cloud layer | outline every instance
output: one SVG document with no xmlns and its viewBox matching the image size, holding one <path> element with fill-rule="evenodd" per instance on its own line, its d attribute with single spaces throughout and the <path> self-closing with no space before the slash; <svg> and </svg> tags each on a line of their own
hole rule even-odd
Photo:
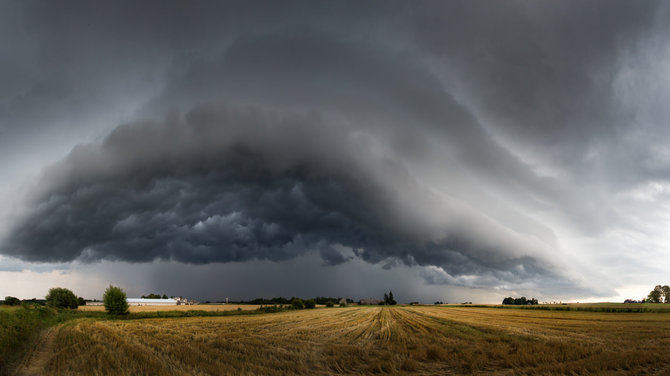
<svg viewBox="0 0 670 376">
<path fill-rule="evenodd" d="M 623 247 L 663 249 L 662 215 L 649 207 L 664 207 L 670 161 L 664 141 L 668 135 L 662 98 L 670 97 L 667 82 L 649 84 L 669 69 L 668 34 L 659 16 L 669 11 L 661 5 L 620 2 L 574 4 L 513 2 L 482 5 L 467 2 L 431 3 L 419 7 L 393 2 L 336 4 L 316 2 L 258 6 L 235 2 L 193 5 L 129 3 L 97 10 L 82 2 L 69 13 L 45 3 L 4 6 L 27 22 L 6 25 L 31 31 L 11 40 L 17 51 L 1 74 L 11 77 L 0 102 L 0 127 L 9 157 L 19 155 L 20 145 L 51 148 L 47 134 L 57 134 L 63 145 L 76 145 L 63 159 L 61 150 L 43 155 L 50 163 L 12 214 L 0 252 L 31 262 L 112 261 L 145 262 L 164 260 L 191 263 L 282 261 L 317 253 L 324 265 L 341 265 L 355 259 L 393 269 L 397 264 L 417 268 L 427 283 L 500 288 L 561 289 L 596 295 L 612 292 L 592 265 L 621 270 L 615 259 L 629 256 Z M 40 65 L 19 64 L 40 55 Z M 634 261 L 627 266 L 640 271 L 645 262 Z M 640 233 L 652 241 L 635 241 Z"/>
<path fill-rule="evenodd" d="M 234 108 L 219 104 L 194 109 L 182 118 L 172 118 L 159 123 L 137 123 L 120 126 L 101 143 L 78 146 L 65 160 L 49 168 L 32 199 L 35 204 L 9 239 L 10 254 L 30 261 L 93 261 L 101 259 L 143 262 L 164 259 L 190 263 L 201 263 L 258 260 L 282 261 L 317 250 L 326 264 L 338 264 L 350 259 L 343 247 L 364 260 L 375 263 L 383 261 L 423 265 L 437 265 L 455 276 L 493 273 L 501 280 L 532 277 L 549 272 L 533 257 L 532 242 L 520 240 L 518 236 L 456 204 L 450 204 L 412 177 L 406 165 L 372 152 L 370 137 L 359 135 L 361 128 L 344 129 L 317 116 L 262 111 L 254 107 Z M 477 240 L 477 232 L 490 235 Z"/>
</svg>

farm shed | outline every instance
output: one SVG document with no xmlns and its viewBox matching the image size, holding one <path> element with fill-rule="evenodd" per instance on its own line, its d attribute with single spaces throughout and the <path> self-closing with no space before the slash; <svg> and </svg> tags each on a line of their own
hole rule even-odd
<svg viewBox="0 0 670 376">
<path fill-rule="evenodd" d="M 155 299 L 133 298 L 127 298 L 127 303 L 131 306 L 156 306 L 173 305 L 177 305 L 177 300 L 173 299 Z"/>
</svg>

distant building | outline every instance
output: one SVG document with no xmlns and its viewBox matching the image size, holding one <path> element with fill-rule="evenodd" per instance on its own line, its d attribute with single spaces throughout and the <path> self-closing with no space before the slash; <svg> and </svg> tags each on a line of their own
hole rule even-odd
<svg viewBox="0 0 670 376">
<path fill-rule="evenodd" d="M 175 304 L 180 305 L 195 305 L 199 304 L 199 302 L 195 300 L 182 297 L 172 297 L 178 302 Z"/>
<path fill-rule="evenodd" d="M 176 305 L 178 304 L 178 300 L 170 298 L 171 299 L 156 299 L 134 298 L 127 298 L 127 303 L 131 306 L 165 306 Z"/>
</svg>

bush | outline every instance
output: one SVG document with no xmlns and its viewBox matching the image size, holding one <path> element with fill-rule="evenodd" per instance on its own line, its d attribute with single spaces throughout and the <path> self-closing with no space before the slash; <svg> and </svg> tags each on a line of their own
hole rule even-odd
<svg viewBox="0 0 670 376">
<path fill-rule="evenodd" d="M 10 296 L 6 296 L 8 297 L 5 297 L 4 304 L 6 305 L 13 306 L 17 306 L 21 304 L 21 302 L 18 298 Z"/>
<path fill-rule="evenodd" d="M 86 302 L 84 298 L 80 297 L 79 296 L 78 301 L 79 306 L 85 306 L 86 304 Z"/>
<path fill-rule="evenodd" d="M 76 309 L 78 306 L 78 300 L 75 294 L 71 290 L 64 288 L 51 288 L 45 298 L 48 305 L 55 308 L 63 308 Z"/>
<path fill-rule="evenodd" d="M 285 310 L 282 306 L 273 305 L 271 306 L 263 306 L 258 308 L 257 310 L 262 312 L 269 313 L 274 313 L 281 312 Z"/>
<path fill-rule="evenodd" d="M 327 301 L 325 304 L 326 307 L 334 307 L 334 302 L 332 301 Z"/>
<path fill-rule="evenodd" d="M 120 287 L 110 286 L 106 290 L 103 296 L 103 300 L 105 309 L 109 314 L 115 315 L 128 314 L 128 304 L 126 300 L 126 294 Z"/>
<path fill-rule="evenodd" d="M 312 309 L 316 307 L 316 303 L 313 299 L 309 299 L 304 301 L 305 308 L 310 309 Z"/>
<path fill-rule="evenodd" d="M 295 309 L 304 309 L 305 307 L 305 305 L 303 301 L 302 300 L 298 298 L 294 298 L 291 302 L 292 308 Z"/>
</svg>

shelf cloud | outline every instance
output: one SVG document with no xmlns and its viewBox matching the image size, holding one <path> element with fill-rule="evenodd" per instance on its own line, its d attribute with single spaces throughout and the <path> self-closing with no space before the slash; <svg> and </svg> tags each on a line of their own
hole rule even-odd
<svg viewBox="0 0 670 376">
<path fill-rule="evenodd" d="M 0 130 L 8 159 L 18 158 L 26 149 L 39 155 L 0 172 L 27 180 L 22 201 L 6 205 L 0 253 L 31 263 L 172 262 L 189 264 L 285 262 L 318 254 L 322 267 L 342 267 L 360 261 L 391 271 L 399 267 L 417 269 L 426 284 L 530 291 L 579 292 L 580 296 L 614 295 L 596 269 L 623 270 L 628 246 L 662 252 L 661 212 L 668 190 L 667 128 L 664 123 L 669 82 L 653 80 L 668 69 L 670 57 L 662 52 L 669 35 L 658 15 L 669 12 L 663 4 L 619 2 L 535 3 L 521 1 L 490 4 L 373 2 L 203 3 L 193 6 L 176 2 L 132 2 L 101 6 L 73 2 L 71 12 L 47 2 L 2 5 L 20 18 L 21 37 L 0 36 L 18 51 L 0 70 L 8 80 L 0 99 Z M 634 260 L 626 265 L 633 274 L 643 269 L 643 260 Z M 645 234 L 649 242 L 637 242 L 635 234 Z"/>
</svg>

